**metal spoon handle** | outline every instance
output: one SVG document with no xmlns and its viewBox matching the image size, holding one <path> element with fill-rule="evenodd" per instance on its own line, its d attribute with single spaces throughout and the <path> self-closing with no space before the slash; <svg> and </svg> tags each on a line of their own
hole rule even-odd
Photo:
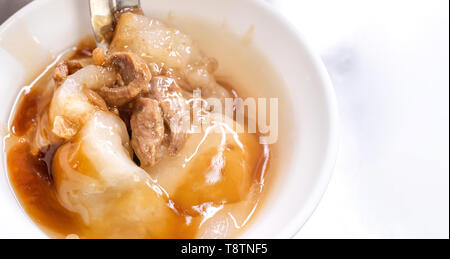
<svg viewBox="0 0 450 259">
<path fill-rule="evenodd" d="M 115 18 L 114 14 L 119 12 L 123 10 L 135 9 L 140 10 L 140 0 L 89 0 L 90 11 L 91 19 L 91 23 L 93 30 L 96 42 L 98 47 L 101 47 L 107 50 L 112 39 L 114 31 L 115 22 Z"/>
<path fill-rule="evenodd" d="M 132 8 L 130 9 L 140 8 L 140 0 L 110 0 L 110 4 L 111 8 L 114 12 L 120 10 L 124 8 Z"/>
<path fill-rule="evenodd" d="M 103 47 L 106 51 L 112 38 L 114 20 L 110 5 L 110 0 L 89 0 L 91 24 L 94 34 L 95 39 L 98 47 Z"/>
</svg>

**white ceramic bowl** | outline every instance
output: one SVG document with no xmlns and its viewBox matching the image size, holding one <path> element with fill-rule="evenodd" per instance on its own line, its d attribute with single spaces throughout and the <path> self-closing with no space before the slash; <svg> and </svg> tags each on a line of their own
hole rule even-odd
<svg viewBox="0 0 450 259">
<path fill-rule="evenodd" d="M 280 127 L 290 124 L 289 128 L 280 128 L 279 149 L 275 155 L 277 160 L 276 177 L 269 194 L 257 216 L 241 237 L 246 238 L 292 238 L 312 214 L 326 189 L 334 164 L 338 148 L 338 130 L 337 107 L 332 86 L 326 71 L 320 59 L 306 43 L 303 37 L 269 6 L 261 0 L 142 0 L 145 13 L 152 16 L 165 17 L 169 14 L 200 18 L 205 21 L 217 24 L 226 21 L 229 29 L 237 34 L 245 32 L 249 26 L 254 26 L 252 44 L 263 53 L 268 62 L 277 70 L 281 77 L 289 100 L 281 101 L 283 105 L 291 104 L 279 110 L 285 113 L 281 118 Z M 48 64 L 56 54 L 74 45 L 91 32 L 88 21 L 88 0 L 37 0 L 20 10 L 0 27 L 0 125 L 3 135 L 7 134 L 9 116 L 20 89 Z M 8 180 L 3 153 L 0 181 L 0 238 L 46 238 L 45 234 L 30 220 L 17 201 Z"/>
</svg>

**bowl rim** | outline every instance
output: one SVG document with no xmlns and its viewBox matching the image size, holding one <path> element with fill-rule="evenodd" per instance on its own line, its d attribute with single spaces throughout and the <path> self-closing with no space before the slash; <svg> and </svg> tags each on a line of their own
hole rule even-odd
<svg viewBox="0 0 450 259">
<path fill-rule="evenodd" d="M 297 235 L 313 214 L 319 205 L 325 194 L 332 177 L 340 149 L 340 130 L 338 104 L 334 88 L 331 79 L 325 66 L 322 60 L 315 50 L 302 33 L 283 15 L 266 1 L 260 0 L 245 0 L 261 8 L 275 18 L 294 38 L 295 44 L 305 49 L 313 67 L 317 72 L 321 81 L 320 85 L 323 91 L 326 108 L 327 122 L 329 127 L 327 131 L 329 140 L 326 147 L 326 151 L 323 155 L 323 161 L 321 165 L 321 169 L 317 172 L 319 178 L 314 185 L 310 194 L 306 199 L 304 207 L 298 211 L 288 224 L 273 238 L 293 238 Z M 0 38 L 5 31 L 19 18 L 27 15 L 28 13 L 52 0 L 34 0 L 21 8 L 0 25 Z M 2 171 L 5 171 L 7 178 L 8 184 L 17 202 L 19 202 L 9 180 L 7 168 L 3 166 Z M 20 207 L 30 221 L 36 226 L 36 224 L 23 209 L 22 204 Z M 39 227 L 37 227 L 47 238 L 49 236 Z M 11 116 L 11 112 L 8 112 L 9 116 Z"/>
<path fill-rule="evenodd" d="M 280 234 L 281 238 L 293 238 L 297 235 L 313 214 L 319 205 L 325 194 L 332 177 L 337 160 L 340 147 L 340 130 L 338 104 L 335 91 L 331 79 L 325 66 L 317 51 L 312 46 L 301 32 L 283 15 L 279 11 L 274 9 L 268 2 L 257 0 L 247 0 L 259 5 L 276 18 L 281 25 L 285 27 L 294 37 L 297 45 L 302 46 L 308 54 L 313 66 L 317 71 L 321 80 L 321 85 L 324 91 L 325 104 L 327 104 L 328 126 L 329 124 L 328 134 L 329 142 L 328 140 L 326 151 L 323 156 L 322 169 L 318 172 L 319 176 L 318 180 L 306 202 L 304 208 L 298 211 L 296 215 Z"/>
</svg>

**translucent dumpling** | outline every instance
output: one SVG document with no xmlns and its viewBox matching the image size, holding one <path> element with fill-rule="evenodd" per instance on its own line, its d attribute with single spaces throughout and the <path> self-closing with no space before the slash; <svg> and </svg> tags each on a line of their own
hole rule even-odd
<svg viewBox="0 0 450 259">
<path fill-rule="evenodd" d="M 124 123 L 114 114 L 100 111 L 95 113 L 76 136 L 69 142 L 60 147 L 55 155 L 53 165 L 53 175 L 58 197 L 62 205 L 67 209 L 79 215 L 90 231 L 87 237 L 140 238 L 149 238 L 180 237 L 193 231 L 183 216 L 177 214 L 163 188 L 150 178 L 144 170 L 135 165 L 131 157 L 128 134 Z"/>
<path fill-rule="evenodd" d="M 120 18 L 116 27 L 114 36 L 110 48 L 111 53 L 124 51 L 133 53 L 139 56 L 149 63 L 149 67 L 154 67 L 152 75 L 168 75 L 181 78 L 180 86 L 186 90 L 201 89 L 205 97 L 215 97 L 219 98 L 230 97 L 228 91 L 216 82 L 214 74 L 218 67 L 218 63 L 214 58 L 210 58 L 203 54 L 192 39 L 187 35 L 176 29 L 168 26 L 161 22 L 141 15 L 130 13 L 124 13 Z"/>
<path fill-rule="evenodd" d="M 250 134 L 238 134 L 234 129 L 237 123 L 227 118 L 223 119 L 215 115 L 209 115 L 210 126 L 200 133 L 191 132 L 184 147 L 176 157 L 166 157 L 157 165 L 146 170 L 164 186 L 175 203 L 180 209 L 192 215 L 202 214 L 208 206 L 218 206 L 240 202 L 246 199 L 254 178 L 254 172 L 257 163 L 258 151 L 260 147 L 255 136 Z"/>
<path fill-rule="evenodd" d="M 59 137 L 67 139 L 75 135 L 80 128 L 88 121 L 93 113 L 101 109 L 107 110 L 106 104 L 100 96 L 93 91 L 105 85 L 109 85 L 113 84 L 115 77 L 114 73 L 101 67 L 90 65 L 78 71 L 74 74 L 68 77 L 60 87 L 55 92 L 49 108 L 49 120 L 51 131 Z"/>
</svg>

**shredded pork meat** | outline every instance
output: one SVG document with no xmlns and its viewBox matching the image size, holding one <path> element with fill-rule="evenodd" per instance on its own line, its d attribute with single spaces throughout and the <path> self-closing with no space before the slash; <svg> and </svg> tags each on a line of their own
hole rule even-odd
<svg viewBox="0 0 450 259">
<path fill-rule="evenodd" d="M 164 123 L 162 117 L 162 112 L 157 101 L 149 98 L 141 98 L 135 100 L 133 113 L 130 122 L 132 133 L 131 145 L 136 155 L 139 159 L 141 163 L 141 166 L 148 167 L 155 165 L 157 161 L 157 153 L 164 138 Z"/>
<path fill-rule="evenodd" d="M 118 73 L 119 79 L 112 87 L 105 86 L 100 89 L 99 93 L 105 100 L 108 105 L 119 107 L 135 99 L 139 94 L 147 89 L 152 76 L 148 67 L 138 56 L 128 52 L 117 52 L 108 57 L 105 64 L 106 66 L 111 68 Z"/>
</svg>

